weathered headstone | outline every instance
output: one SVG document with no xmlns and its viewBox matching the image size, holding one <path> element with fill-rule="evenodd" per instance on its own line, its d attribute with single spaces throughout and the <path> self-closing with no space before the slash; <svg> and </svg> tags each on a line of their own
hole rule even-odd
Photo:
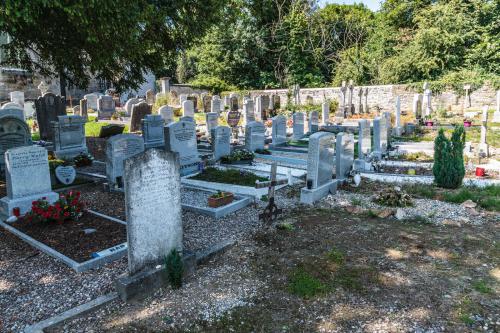
<svg viewBox="0 0 500 333">
<path fill-rule="evenodd" d="M 211 112 L 211 108 L 212 96 L 206 95 L 204 95 L 202 99 L 203 108 L 203 112 L 207 113 L 210 112 Z"/>
<path fill-rule="evenodd" d="M 95 93 L 90 93 L 92 94 L 87 94 L 82 97 L 87 100 L 87 104 L 88 108 L 93 110 L 96 111 L 97 111 L 98 107 L 98 98 L 99 96 Z"/>
<path fill-rule="evenodd" d="M 259 122 L 249 122 L 245 127 L 245 148 L 250 151 L 253 152 L 258 149 L 264 149 L 265 137 L 265 128 L 263 123 Z"/>
<path fill-rule="evenodd" d="M 112 116 L 115 112 L 115 102 L 112 96 L 105 95 L 98 97 L 98 118 L 101 119 L 111 119 Z"/>
<path fill-rule="evenodd" d="M 329 122 L 330 107 L 330 103 L 328 101 L 324 101 L 322 104 L 322 123 L 323 125 L 327 125 Z"/>
<path fill-rule="evenodd" d="M 219 96 L 213 96 L 210 103 L 210 112 L 214 113 L 214 112 L 218 114 L 221 112 L 221 102 L 220 98 L 217 97 Z"/>
<path fill-rule="evenodd" d="M 230 143 L 231 133 L 231 129 L 226 126 L 216 126 L 218 127 L 212 128 L 211 132 L 212 142 L 211 142 L 213 154 L 214 154 L 214 159 L 217 160 L 224 156 L 230 155 L 231 151 Z"/>
<path fill-rule="evenodd" d="M 279 95 L 272 95 L 271 102 L 271 106 L 272 110 L 279 110 L 281 108 L 281 104 L 280 97 Z"/>
<path fill-rule="evenodd" d="M 124 108 L 127 116 L 130 116 L 132 111 L 132 106 L 139 103 L 140 101 L 140 99 L 136 98 L 130 98 L 125 104 Z"/>
<path fill-rule="evenodd" d="M 239 109 L 238 96 L 235 94 L 231 94 L 230 97 L 230 110 L 233 111 L 238 111 Z"/>
<path fill-rule="evenodd" d="M 81 116 L 80 115 L 80 105 L 77 105 L 73 107 L 73 115 Z"/>
<path fill-rule="evenodd" d="M 17 115 L 2 115 L 0 118 L 0 167 L 3 171 L 5 160 L 4 162 L 5 152 L 10 149 L 24 146 L 28 146 L 32 145 L 30 129 L 26 122 Z M 20 111 L 15 109 L 14 109 L 14 111 Z"/>
<path fill-rule="evenodd" d="M 244 124 L 246 124 L 252 121 L 256 121 L 255 116 L 253 101 L 249 100 L 247 100 L 243 105 Z"/>
<path fill-rule="evenodd" d="M 378 158 L 382 158 L 380 157 L 387 152 L 387 129 L 386 120 L 385 116 L 381 117 L 376 117 L 373 121 L 373 150 L 375 154 Z"/>
<path fill-rule="evenodd" d="M 352 115 L 354 110 L 353 99 L 354 83 L 352 79 L 351 81 L 350 79 L 348 87 L 349 91 L 348 107 L 347 114 Z"/>
<path fill-rule="evenodd" d="M 161 94 L 167 94 L 170 90 L 170 77 L 162 77 L 161 79 L 160 77 L 161 90 Z"/>
<path fill-rule="evenodd" d="M 61 115 L 66 115 L 66 110 L 65 101 L 60 97 L 52 93 L 47 93 L 37 99 L 35 103 L 36 109 L 36 115 L 40 133 L 40 138 L 43 140 L 50 140 L 53 136 L 51 121 L 57 121 L 57 117 Z"/>
<path fill-rule="evenodd" d="M 148 115 L 152 113 L 152 110 L 151 105 L 149 105 L 144 101 L 141 102 L 133 105 L 132 108 L 131 115 L 130 128 L 130 132 L 136 132 L 141 130 L 141 124 L 143 119 Z"/>
<path fill-rule="evenodd" d="M 335 137 L 334 133 L 324 132 L 313 133 L 309 138 L 306 187 L 302 188 L 301 191 L 300 201 L 307 204 L 311 204 L 325 196 L 329 193 L 334 193 L 336 189 L 336 182 L 332 180 L 334 157 L 334 147 Z"/>
<path fill-rule="evenodd" d="M 153 105 L 155 102 L 155 95 L 153 90 L 150 89 L 146 91 L 146 103 L 150 105 Z"/>
<path fill-rule="evenodd" d="M 469 84 L 467 84 L 463 86 L 463 87 L 465 91 L 465 96 L 464 101 L 465 103 L 464 108 L 468 108 L 471 107 L 471 98 L 469 93 L 471 88 L 471 85 Z"/>
<path fill-rule="evenodd" d="M 318 111 L 311 111 L 309 115 L 309 131 L 311 134 L 319 131 L 319 116 Z"/>
<path fill-rule="evenodd" d="M 7 109 L 18 109 L 22 111 L 24 110 L 22 106 L 19 104 L 15 102 L 7 102 L 1 106 L 0 110 Z"/>
<path fill-rule="evenodd" d="M 164 105 L 160 107 L 158 111 L 159 115 L 161 116 L 165 123 L 165 125 L 166 125 L 173 122 L 174 120 L 174 113 L 173 108 L 167 105 Z"/>
<path fill-rule="evenodd" d="M 275 116 L 272 120 L 272 144 L 273 146 L 277 146 L 283 144 L 287 142 L 286 129 L 286 121 L 287 121 L 286 117 L 282 115 L 277 115 L 279 116 Z"/>
<path fill-rule="evenodd" d="M 188 95 L 184 94 L 180 94 L 179 97 L 179 105 L 182 107 L 184 100 L 185 102 L 188 98 Z"/>
<path fill-rule="evenodd" d="M 158 147 L 162 147 L 165 145 L 164 134 L 164 122 L 163 118 L 159 115 L 146 115 L 142 122 L 142 137 L 143 135 L 145 149 L 153 148 Z"/>
<path fill-rule="evenodd" d="M 297 112 L 292 115 L 293 120 L 293 140 L 299 140 L 304 137 L 304 132 L 305 114 L 302 112 Z"/>
<path fill-rule="evenodd" d="M 60 159 L 70 160 L 82 153 L 87 153 L 88 151 L 86 144 L 85 133 L 85 120 L 80 116 L 58 116 L 58 120 L 52 123 L 54 136 L 53 140 L 55 155 Z"/>
<path fill-rule="evenodd" d="M 489 146 L 487 142 L 487 132 L 488 112 L 488 105 L 484 106 L 483 105 L 481 124 L 480 142 L 479 146 L 479 150 L 487 157 L 489 157 Z"/>
<path fill-rule="evenodd" d="M 401 122 L 401 107 L 400 96 L 398 96 L 396 97 L 395 114 L 395 120 L 396 122 L 394 132 L 396 136 L 401 136 L 403 128 Z"/>
<path fill-rule="evenodd" d="M 12 216 L 14 208 L 18 208 L 21 215 L 31 210 L 32 202 L 44 198 L 51 203 L 55 202 L 59 197 L 57 193 L 51 191 L 51 185 L 47 150 L 39 146 L 28 146 L 9 149 L 5 154 L 6 172 L 7 196 L 0 199 L 0 211 L 3 216 Z"/>
<path fill-rule="evenodd" d="M 359 87 L 358 94 L 358 105 L 357 112 L 358 114 L 362 114 L 363 112 L 363 88 L 361 87 Z"/>
<path fill-rule="evenodd" d="M 386 119 L 386 126 L 387 134 L 386 138 L 387 142 L 387 146 L 388 148 L 390 143 L 392 132 L 392 117 L 390 112 L 384 112 L 383 115 Z"/>
<path fill-rule="evenodd" d="M 196 125 L 194 122 L 186 121 L 178 121 L 180 122 L 171 123 L 164 127 L 165 133 L 165 147 L 167 151 L 179 153 L 179 158 L 181 171 L 181 175 L 187 175 L 198 170 L 200 159 L 197 148 L 196 131 Z"/>
<path fill-rule="evenodd" d="M 341 132 L 337 135 L 336 140 L 336 179 L 341 180 L 346 179 L 350 172 L 352 168 L 354 160 L 354 139 L 353 134 Z"/>
<path fill-rule="evenodd" d="M 195 113 L 193 101 L 191 100 L 187 100 L 182 103 L 183 116 L 186 117 L 192 117 L 194 120 L 194 113 Z"/>
<path fill-rule="evenodd" d="M 193 109 L 193 113 L 197 113 L 199 112 L 198 107 L 198 98 L 195 96 L 189 96 L 188 95 L 187 100 L 192 101 Z M 194 117 L 194 114 L 193 115 Z"/>
<path fill-rule="evenodd" d="M 431 102 L 432 96 L 432 92 L 429 88 L 429 86 L 428 82 L 425 82 L 423 86 L 424 92 L 423 101 L 423 105 L 422 109 L 424 110 L 424 116 L 429 116 L 432 112 L 432 107 Z"/>
<path fill-rule="evenodd" d="M 106 138 L 121 134 L 123 133 L 125 129 L 125 125 L 121 124 L 107 124 L 109 125 L 101 126 L 99 134 L 99 138 Z"/>
<path fill-rule="evenodd" d="M 263 96 L 257 96 L 255 99 L 255 117 L 256 121 L 262 121 L 263 117 L 264 108 L 263 105 Z"/>
<path fill-rule="evenodd" d="M 19 104 L 23 109 L 24 107 L 24 103 L 25 99 L 24 92 L 22 91 L 14 91 L 10 92 L 10 101 Z"/>
<path fill-rule="evenodd" d="M 179 173 L 179 163 L 174 154 L 158 149 L 151 149 L 125 160 L 124 173 L 124 184 L 127 227 L 128 261 L 128 272 L 132 275 L 144 269 L 160 264 L 172 250 L 182 251 L 182 219 L 181 196 L 181 185 Z"/>
<path fill-rule="evenodd" d="M 369 121 L 365 119 L 361 119 L 358 123 L 359 128 L 358 147 L 358 158 L 361 159 L 365 159 L 367 155 L 369 155 L 371 151 L 371 132 L 370 125 Z"/>
<path fill-rule="evenodd" d="M 120 134 L 112 137 L 107 140 L 106 153 L 106 173 L 109 185 L 111 189 L 123 187 L 124 161 L 128 158 L 136 155 L 144 151 L 144 142 L 141 137 L 133 134 Z"/>
<path fill-rule="evenodd" d="M 215 112 L 208 112 L 210 113 L 206 113 L 206 121 L 207 133 L 210 134 L 211 134 L 212 129 L 213 129 L 218 126 L 219 115 Z"/>
<path fill-rule="evenodd" d="M 18 118 L 23 121 L 25 120 L 24 115 L 24 110 L 20 108 L 16 107 L 10 107 L 8 106 L 14 103 L 6 103 L 0 110 L 0 117 L 7 116 L 13 116 Z"/>
<path fill-rule="evenodd" d="M 415 118 L 418 120 L 422 118 L 422 95 L 420 94 L 414 94 L 413 101 L 413 105 L 412 110 L 413 108 L 413 113 L 415 114 Z"/>
</svg>

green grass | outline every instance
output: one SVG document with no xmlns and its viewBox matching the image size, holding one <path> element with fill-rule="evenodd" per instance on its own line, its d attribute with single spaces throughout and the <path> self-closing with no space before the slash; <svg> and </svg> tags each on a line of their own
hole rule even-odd
<svg viewBox="0 0 500 333">
<path fill-rule="evenodd" d="M 323 294 L 328 291 L 328 287 L 323 283 L 302 268 L 299 268 L 292 272 L 289 278 L 289 284 L 288 288 L 289 292 L 295 295 L 305 298 L 310 298 L 318 295 Z"/>
<path fill-rule="evenodd" d="M 224 183 L 236 185 L 249 186 L 254 187 L 257 180 L 262 181 L 267 181 L 269 178 L 258 176 L 250 172 L 245 172 L 238 170 L 231 169 L 223 170 L 211 167 L 206 169 L 202 172 L 190 178 L 191 179 L 200 180 L 219 183 Z"/>
<path fill-rule="evenodd" d="M 491 294 L 493 293 L 493 289 L 489 287 L 485 281 L 483 280 L 478 280 L 473 283 L 473 288 L 477 291 L 484 294 Z"/>
<path fill-rule="evenodd" d="M 458 192 L 443 192 L 443 200 L 445 201 L 459 204 L 465 202 L 463 201 L 471 200 L 477 203 L 481 207 L 488 210 L 495 211 L 500 211 L 500 185 L 491 185 L 484 188 L 466 187 L 461 188 Z"/>
<path fill-rule="evenodd" d="M 289 223 L 280 223 L 282 224 L 278 224 L 276 227 L 278 230 L 293 231 L 295 230 L 295 228 L 293 224 Z"/>
<path fill-rule="evenodd" d="M 291 140 L 293 141 L 289 141 L 288 144 L 289 146 L 304 147 L 308 147 L 308 142 L 305 142 L 297 140 Z"/>
<path fill-rule="evenodd" d="M 343 252 L 337 249 L 333 248 L 327 253 L 327 257 L 329 261 L 333 262 L 339 265 L 343 264 L 345 261 L 345 256 Z"/>
<path fill-rule="evenodd" d="M 435 186 L 424 184 L 412 184 L 410 185 L 404 186 L 404 189 L 407 193 L 412 194 L 416 196 L 421 197 L 432 199 L 436 196 L 436 191 L 434 187 Z"/>
</svg>

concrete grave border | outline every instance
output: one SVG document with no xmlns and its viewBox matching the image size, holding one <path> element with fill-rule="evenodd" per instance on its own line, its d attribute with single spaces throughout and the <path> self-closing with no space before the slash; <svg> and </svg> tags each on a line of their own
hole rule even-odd
<svg viewBox="0 0 500 333">
<path fill-rule="evenodd" d="M 127 254 L 127 247 L 123 245 L 124 243 L 102 250 L 101 252 L 113 249 L 119 246 L 119 249 L 99 257 L 88 260 L 80 263 L 70 258 L 48 246 L 38 241 L 24 233 L 2 221 L 0 221 L 0 226 L 18 237 L 33 247 L 48 255 L 65 264 L 78 273 L 80 273 L 91 269 L 100 267 L 105 264 L 121 258 Z M 88 211 L 89 213 L 108 219 L 114 222 L 126 225 L 126 222 L 89 210 Z"/>
</svg>

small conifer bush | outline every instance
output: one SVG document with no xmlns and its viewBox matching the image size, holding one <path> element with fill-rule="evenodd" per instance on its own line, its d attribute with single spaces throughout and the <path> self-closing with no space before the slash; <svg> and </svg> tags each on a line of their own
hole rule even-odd
<svg viewBox="0 0 500 333">
<path fill-rule="evenodd" d="M 447 138 L 443 129 L 440 129 L 434 143 L 434 159 L 433 172 L 436 184 L 440 187 L 452 189 L 460 187 L 463 179 L 465 175 L 465 171 L 463 155 L 463 151 L 465 143 L 465 132 L 464 127 L 462 125 L 455 127 L 455 128 L 450 139 Z"/>
<path fill-rule="evenodd" d="M 167 279 L 173 289 L 178 289 L 182 287 L 183 266 L 182 259 L 177 250 L 173 249 L 167 256 L 165 259 L 165 263 L 166 269 Z"/>
</svg>

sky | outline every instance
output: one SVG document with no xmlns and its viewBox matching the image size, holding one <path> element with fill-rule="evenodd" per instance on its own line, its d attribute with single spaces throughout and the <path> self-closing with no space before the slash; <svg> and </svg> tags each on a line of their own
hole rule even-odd
<svg viewBox="0 0 500 333">
<path fill-rule="evenodd" d="M 320 5 L 323 6 L 330 3 L 347 4 L 362 3 L 366 5 L 369 8 L 374 11 L 376 11 L 380 9 L 380 4 L 383 0 L 320 0 Z"/>
</svg>

